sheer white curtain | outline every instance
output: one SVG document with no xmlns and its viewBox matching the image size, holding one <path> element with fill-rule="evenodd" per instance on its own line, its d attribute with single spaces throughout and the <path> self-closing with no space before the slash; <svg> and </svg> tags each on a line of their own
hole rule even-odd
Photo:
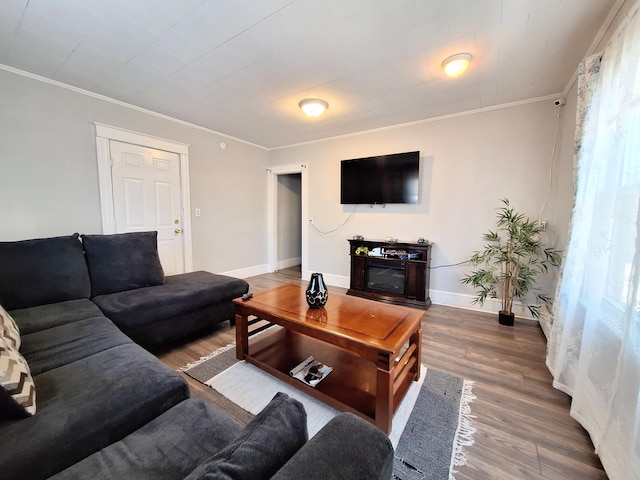
<svg viewBox="0 0 640 480">
<path fill-rule="evenodd" d="M 579 71 L 575 164 L 576 193 L 570 236 L 554 309 L 554 320 L 548 342 L 547 364 L 554 377 L 554 386 L 573 396 L 571 413 L 588 431 L 609 477 L 614 480 L 640 479 L 640 288 L 640 3 L 638 0 L 603 52 L 588 58 Z"/>
</svg>

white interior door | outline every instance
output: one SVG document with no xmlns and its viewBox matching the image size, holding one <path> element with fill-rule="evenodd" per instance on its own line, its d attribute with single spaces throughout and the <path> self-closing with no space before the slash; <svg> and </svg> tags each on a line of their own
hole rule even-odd
<svg viewBox="0 0 640 480">
<path fill-rule="evenodd" d="M 115 227 L 116 233 L 123 233 L 154 230 L 158 232 L 158 251 L 165 275 L 184 273 L 184 246 L 182 228 L 181 183 L 180 176 L 180 158 L 178 154 L 111 140 L 109 144 L 112 166 L 112 178 Z"/>
</svg>

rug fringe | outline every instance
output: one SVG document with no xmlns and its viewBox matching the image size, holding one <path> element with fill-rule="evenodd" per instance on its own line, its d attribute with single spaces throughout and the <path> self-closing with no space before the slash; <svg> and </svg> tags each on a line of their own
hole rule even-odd
<svg viewBox="0 0 640 480">
<path fill-rule="evenodd" d="M 207 355 L 199 358 L 198 360 L 191 362 L 184 366 L 177 368 L 177 371 L 184 372 L 203 363 L 208 360 L 217 356 L 226 351 L 236 347 L 235 341 L 225 346 L 221 347 Z"/>
<path fill-rule="evenodd" d="M 451 462 L 449 480 L 455 480 L 455 473 L 458 473 L 453 467 L 467 465 L 466 447 L 473 445 L 475 442 L 473 436 L 477 430 L 472 425 L 472 419 L 477 418 L 471 414 L 471 410 L 470 403 L 474 401 L 477 397 L 473 393 L 472 389 L 475 382 L 464 379 L 460 403 L 460 413 L 458 425 L 456 432 Z"/>
</svg>

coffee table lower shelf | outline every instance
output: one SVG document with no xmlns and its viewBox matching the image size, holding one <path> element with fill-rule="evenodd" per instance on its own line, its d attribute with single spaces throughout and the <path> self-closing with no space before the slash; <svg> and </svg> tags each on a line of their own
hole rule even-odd
<svg viewBox="0 0 640 480">
<path fill-rule="evenodd" d="M 390 412 L 382 412 L 381 418 L 376 418 L 377 369 L 376 364 L 342 348 L 284 328 L 278 328 L 275 332 L 263 335 L 249 343 L 249 353 L 244 356 L 246 360 L 296 388 L 341 411 L 348 411 L 356 414 L 376 425 L 388 433 L 387 418 Z M 333 371 L 314 388 L 289 375 L 290 370 L 308 357 L 312 355 L 319 361 L 332 367 Z M 415 377 L 413 374 L 403 374 L 393 382 L 393 413 L 397 409 L 398 405 Z M 411 365 L 405 365 L 406 368 L 398 368 L 398 371 L 411 371 Z M 402 358 L 407 358 L 412 357 L 410 353 Z"/>
</svg>

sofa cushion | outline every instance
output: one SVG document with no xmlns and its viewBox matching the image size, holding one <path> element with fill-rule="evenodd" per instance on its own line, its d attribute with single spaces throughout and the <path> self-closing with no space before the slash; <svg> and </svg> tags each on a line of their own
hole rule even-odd
<svg viewBox="0 0 640 480">
<path fill-rule="evenodd" d="M 157 231 L 151 232 L 138 232 L 108 235 L 82 235 L 83 242 L 90 274 L 92 296 L 101 295 L 133 289 L 157 285 L 164 283 L 164 274 L 160 261 L 157 249 Z"/>
<path fill-rule="evenodd" d="M 340 480 L 344 479 L 355 480 L 391 480 L 394 458 L 394 449 L 388 437 L 377 427 L 352 413 L 340 413 L 332 419 L 312 438 L 273 476 L 271 480 Z"/>
<path fill-rule="evenodd" d="M 88 479 L 97 480 L 127 479 L 146 480 L 181 480 L 197 466 L 229 444 L 242 431 L 242 426 L 221 410 L 206 403 L 199 399 L 189 399 L 180 403 L 120 441 L 111 445 L 73 465 L 52 478 L 56 480 Z"/>
<path fill-rule="evenodd" d="M 165 284 L 152 287 L 126 291 L 95 297 L 91 300 L 96 303 L 108 318 L 126 329 L 138 327 L 156 322 L 157 320 L 172 317 L 186 312 L 193 311 L 224 301 L 229 301 L 240 296 L 248 291 L 248 283 L 244 280 L 202 271 L 198 271 L 179 275 L 167 276 Z"/>
<path fill-rule="evenodd" d="M 301 403 L 280 391 L 271 401 L 242 431 L 229 445 L 196 468 L 184 480 L 259 480 L 270 478 L 306 443 L 308 436 L 306 421 L 306 411 Z"/>
<path fill-rule="evenodd" d="M 0 336 L 0 419 L 14 419 L 28 417 L 36 413 L 36 399 L 35 388 L 28 364 L 20 353 L 15 349 L 9 346 L 4 339 Z"/>
<path fill-rule="evenodd" d="M 176 404 L 188 397 L 188 387 L 183 378 L 136 344 L 125 344 L 34 376 L 38 397 L 38 414 L 25 419 L 0 423 L 0 437 L 2 441 L 2 454 L 0 458 L 0 472 L 7 478 L 35 479 L 48 477 L 130 434 Z"/>
<path fill-rule="evenodd" d="M 102 312 L 98 306 L 88 299 L 80 299 L 23 309 L 13 310 L 10 312 L 13 318 L 16 322 L 23 336 L 31 333 L 88 318 L 103 316 Z"/>
<path fill-rule="evenodd" d="M 7 344 L 17 350 L 19 350 L 21 346 L 21 341 L 19 329 L 11 315 L 0 305 L 0 337 L 4 337 Z"/>
<path fill-rule="evenodd" d="M 102 316 L 76 321 L 23 336 L 23 346 L 21 352 L 29 364 L 32 375 L 36 375 L 60 366 L 68 364 L 120 345 L 133 343 L 131 339 L 121 332 L 110 320 Z"/>
<path fill-rule="evenodd" d="M 235 305 L 229 300 L 228 302 L 222 302 L 195 310 L 191 310 L 178 315 L 162 318 L 158 318 L 151 324 L 145 324 L 129 327 L 122 324 L 117 325 L 121 330 L 137 344 L 151 351 L 157 350 L 194 335 L 200 335 L 206 331 L 211 331 L 212 327 L 226 320 L 235 320 Z"/>
<path fill-rule="evenodd" d="M 91 293 L 88 271 L 81 244 L 78 239 L 78 233 L 70 236 L 39 239 L 11 242 L 0 242 L 0 303 L 9 311 L 33 306 L 89 297 Z"/>
</svg>

